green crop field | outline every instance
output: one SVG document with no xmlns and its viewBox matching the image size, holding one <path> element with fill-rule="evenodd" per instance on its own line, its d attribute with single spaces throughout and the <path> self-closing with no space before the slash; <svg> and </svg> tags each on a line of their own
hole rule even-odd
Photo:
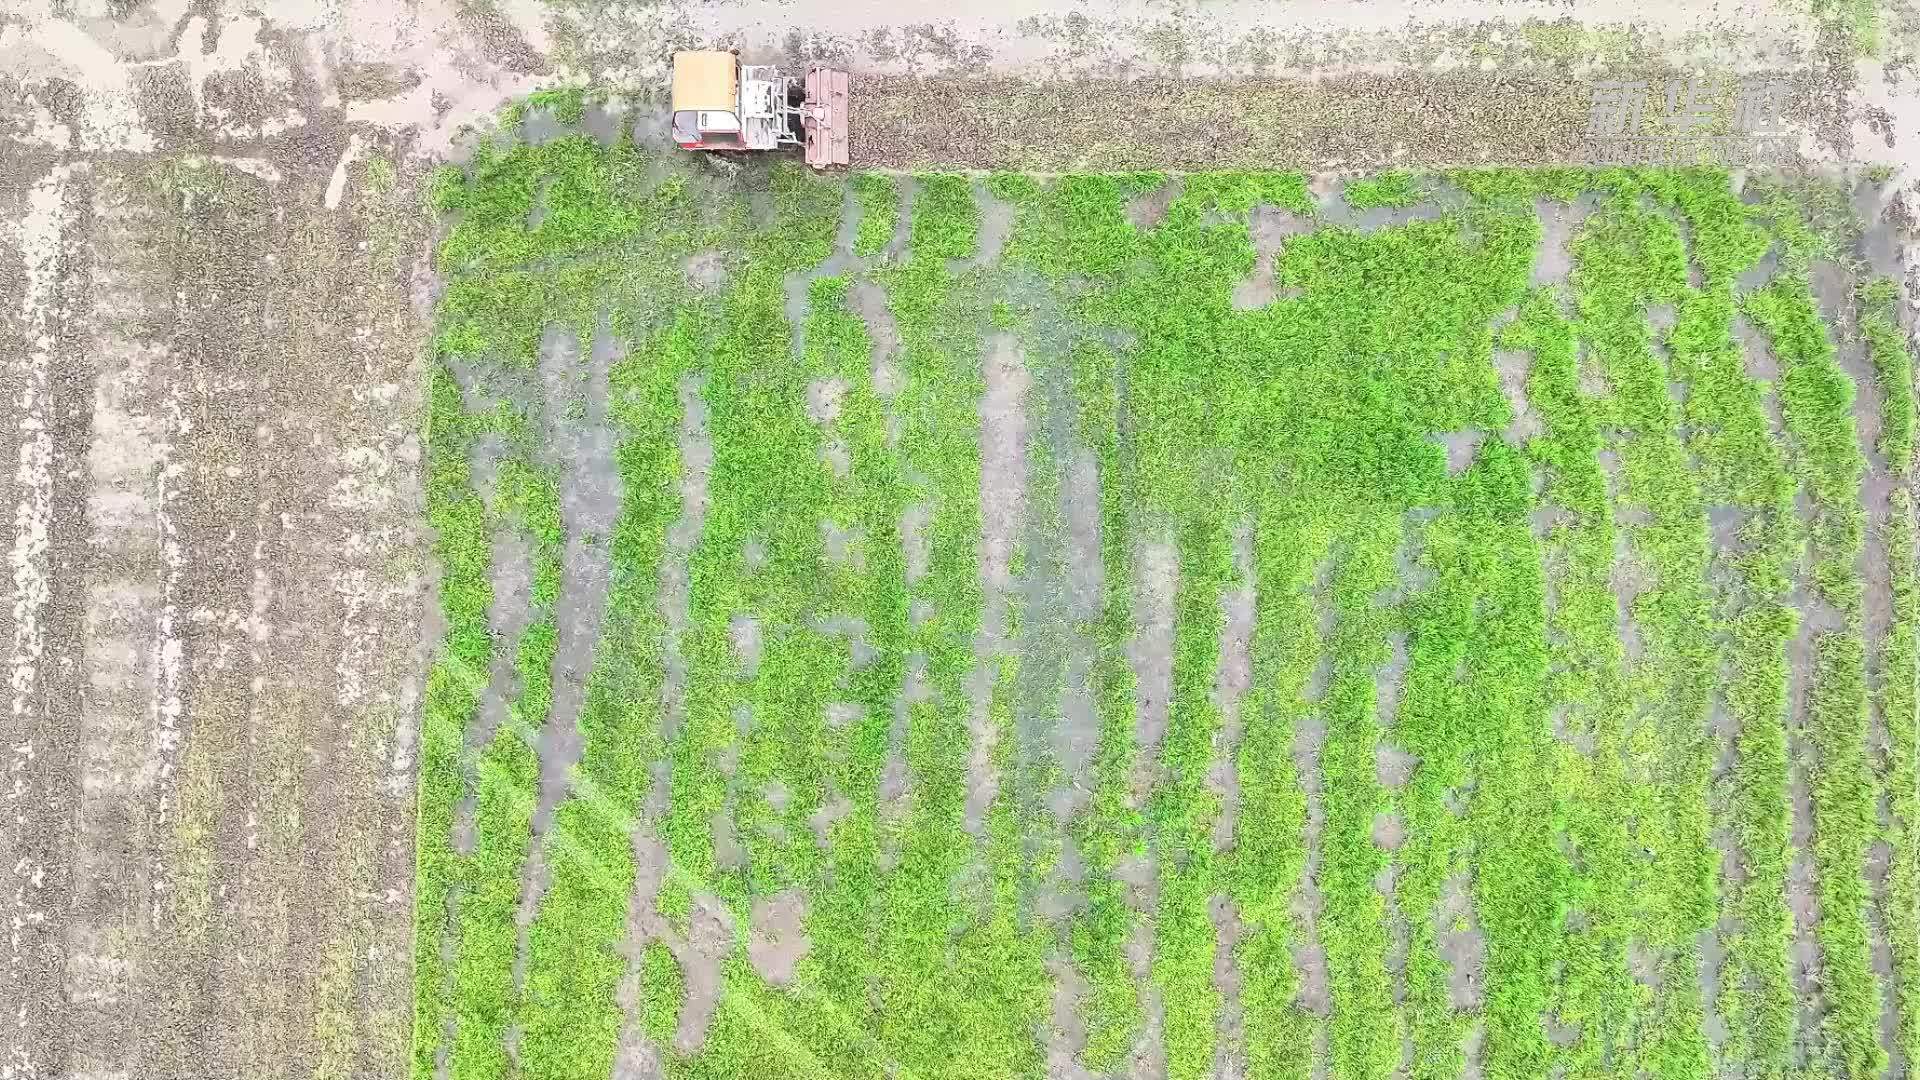
<svg viewBox="0 0 1920 1080">
<path fill-rule="evenodd" d="M 1461 1077 L 1869 1077 L 1920 1057 L 1920 842 L 1914 775 L 1920 587 L 1913 532 L 1914 375 L 1892 285 L 1858 254 L 1845 190 L 1713 171 L 1494 171 L 1384 176 L 1327 187 L 1290 173 L 817 177 L 786 163 L 721 177 L 686 159 L 573 134 L 530 146 L 508 131 L 433 185 L 443 219 L 426 470 L 445 637 L 427 685 L 421 751 L 413 1073 L 419 1079 L 670 1077 Z"/>
</svg>

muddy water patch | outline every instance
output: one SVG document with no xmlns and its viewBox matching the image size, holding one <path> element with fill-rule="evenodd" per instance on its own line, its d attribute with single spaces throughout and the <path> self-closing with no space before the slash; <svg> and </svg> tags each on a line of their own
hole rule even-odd
<svg viewBox="0 0 1920 1080">
<path fill-rule="evenodd" d="M 1295 726 L 1292 755 L 1306 805 L 1305 849 L 1306 856 L 1300 888 L 1292 896 L 1291 908 L 1294 921 L 1301 929 L 1301 940 L 1292 949 L 1299 1008 L 1316 1017 L 1328 1017 L 1331 1007 L 1327 953 L 1319 938 L 1318 925 L 1324 902 L 1317 879 L 1324 859 L 1323 835 L 1328 814 L 1321 763 L 1328 732 L 1326 716 L 1318 707 L 1300 716 Z M 1333 559 L 1323 558 L 1316 570 L 1313 589 L 1320 642 L 1331 641 L 1336 616 L 1331 599 Z M 1324 680 L 1331 653 L 1323 647 L 1317 677 Z M 1325 1061 L 1325 1054 L 1317 1054 L 1316 1060 Z"/>
<path fill-rule="evenodd" d="M 747 955 L 752 966 L 759 975 L 775 986 L 791 986 L 799 965 L 812 949 L 804 930 L 807 908 L 804 895 L 798 890 L 788 889 L 769 897 L 755 901 L 751 909 L 747 939 Z"/>
<path fill-rule="evenodd" d="M 1286 241 L 1291 236 L 1312 231 L 1315 223 L 1311 220 L 1287 210 L 1267 205 L 1254 207 L 1250 216 L 1249 229 L 1255 252 L 1255 264 L 1248 277 L 1236 286 L 1231 301 L 1235 309 L 1245 311 L 1264 307 L 1280 297 L 1291 298 L 1302 294 L 1296 287 L 1283 289 L 1279 286 L 1277 262 Z"/>
<path fill-rule="evenodd" d="M 667 531 L 665 556 L 660 567 L 659 611 L 665 628 L 663 644 L 663 710 L 661 724 L 663 738 L 672 740 L 684 718 L 688 669 L 684 645 L 691 620 L 690 562 L 699 539 L 709 504 L 709 488 L 715 452 L 707 427 L 708 411 L 703 394 L 704 376 L 684 375 L 679 379 L 676 391 L 681 413 L 677 433 L 679 514 Z"/>
<path fill-rule="evenodd" d="M 1593 210 L 1599 205 L 1599 193 L 1587 192 L 1580 195 L 1571 204 L 1545 199 L 1535 199 L 1535 212 L 1542 225 L 1542 237 L 1530 275 L 1529 284 L 1534 287 L 1561 286 L 1567 282 L 1573 263 L 1571 242 Z"/>
<path fill-rule="evenodd" d="M 1736 288 L 1739 293 L 1763 288 L 1771 282 L 1779 268 L 1781 255 L 1779 245 L 1775 244 L 1769 248 L 1753 266 L 1739 276 L 1736 281 Z"/>
<path fill-rule="evenodd" d="M 1823 1014 L 1820 999 L 1821 952 L 1817 936 L 1818 906 L 1812 850 L 1814 827 L 1811 781 L 1815 753 L 1806 727 L 1814 668 L 1815 643 L 1825 624 L 1840 625 L 1838 611 L 1811 595 L 1806 582 L 1797 582 L 1791 601 L 1802 617 L 1788 649 L 1789 685 L 1788 763 L 1792 853 L 1787 876 L 1787 902 L 1793 918 L 1792 977 L 1802 1030 L 1818 1031 Z M 1803 519 L 1811 507 L 1805 492 L 1797 496 Z"/>
<path fill-rule="evenodd" d="M 1133 783 L 1137 803 L 1152 787 L 1157 774 L 1157 754 L 1169 724 L 1173 671 L 1174 605 L 1179 573 L 1177 549 L 1163 535 L 1140 541 L 1134 554 L 1133 622 L 1136 629 L 1128 648 L 1136 687 L 1135 736 L 1141 759 Z"/>
<path fill-rule="evenodd" d="M 543 334 L 537 364 L 544 400 L 543 464 L 556 472 L 563 534 L 559 591 L 553 606 L 557 640 L 549 674 L 551 690 L 547 716 L 522 718 L 540 725 L 535 743 L 538 765 L 538 788 L 532 821 L 533 845 L 525 865 L 517 922 L 519 937 L 512 984 L 523 986 L 528 949 L 527 932 L 551 882 L 551 854 L 542 839 L 549 833 L 557 806 L 567 795 L 584 747 L 579 721 L 605 615 L 612 571 L 610 536 L 621 509 L 621 483 L 613 452 L 617 437 L 608 425 L 609 371 L 623 353 L 603 312 L 590 348 L 583 359 L 575 336 L 552 326 Z"/>
<path fill-rule="evenodd" d="M 735 947 L 735 923 L 724 902 L 714 895 L 702 893 L 694 897 L 687 934 L 668 943 L 683 973 L 684 989 L 673 1048 L 682 1055 L 697 1052 L 704 1043 L 717 1010 L 724 987 L 724 963 Z"/>
<path fill-rule="evenodd" d="M 976 254 L 970 258 L 950 259 L 947 264 L 949 272 L 959 276 L 975 269 L 991 267 L 998 264 L 1012 231 L 1016 215 L 1016 206 L 995 196 L 982 183 L 977 182 L 972 186 L 973 198 L 980 211 L 978 230 L 976 236 Z"/>
<path fill-rule="evenodd" d="M 1026 506 L 1029 423 L 1025 405 L 1032 382 L 1021 347 L 1011 333 L 997 333 L 987 342 L 984 369 L 985 392 L 980 402 L 980 502 L 981 514 L 980 569 L 984 599 L 979 636 L 975 643 L 976 663 L 968 681 L 972 737 L 965 821 L 968 833 L 979 836 L 987 808 L 998 792 L 999 776 L 992 759 L 998 735 L 990 713 L 998 682 L 999 657 L 1008 651 L 1007 631 L 1014 584 L 1011 574 L 1013 552 Z"/>
<path fill-rule="evenodd" d="M 1240 787 L 1237 752 L 1245 730 L 1241 704 L 1252 682 L 1251 644 L 1257 611 L 1253 565 L 1252 522 L 1242 521 L 1232 531 L 1232 556 L 1238 581 L 1229 589 L 1223 590 L 1220 600 L 1222 622 L 1219 640 L 1214 695 L 1222 724 L 1215 743 L 1215 760 L 1208 773 L 1208 784 L 1219 800 L 1220 810 L 1212 825 L 1212 839 L 1216 852 L 1232 847 L 1240 801 Z"/>
<path fill-rule="evenodd" d="M 1858 330 L 1856 291 L 1861 283 L 1851 271 L 1826 261 L 1812 266 L 1812 287 L 1822 316 L 1837 341 L 1835 357 L 1853 387 L 1852 415 L 1867 467 L 1861 482 L 1860 500 L 1867 514 L 1862 565 L 1865 579 L 1864 632 L 1870 649 L 1885 638 L 1893 618 L 1892 567 L 1886 553 L 1886 528 L 1891 509 L 1891 494 L 1897 483 L 1879 446 L 1884 424 L 1885 394 L 1868 358 L 1865 342 Z M 1884 718 L 1876 707 L 1872 712 L 1872 737 L 1876 745 L 1886 742 Z"/>
<path fill-rule="evenodd" d="M 550 718 L 543 728 L 540 741 L 540 793 L 534 820 L 535 836 L 544 834 L 583 749 L 578 721 L 605 614 L 612 573 L 610 538 L 620 514 L 622 489 L 615 453 L 617 436 L 608 423 L 609 372 L 625 353 L 603 312 L 584 364 L 572 335 L 549 334 L 543 341 L 538 367 L 546 398 L 544 414 L 548 429 L 543 449 L 557 473 L 564 542 L 561 551 L 561 583 L 554 607 L 558 633 L 552 672 Z"/>
</svg>

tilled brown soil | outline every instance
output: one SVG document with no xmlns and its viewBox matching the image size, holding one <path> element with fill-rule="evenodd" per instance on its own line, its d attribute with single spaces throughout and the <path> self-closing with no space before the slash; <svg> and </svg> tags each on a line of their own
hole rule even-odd
<svg viewBox="0 0 1920 1080">
<path fill-rule="evenodd" d="M 1364 169 L 1401 166 L 1572 162 L 1578 154 L 1591 100 L 1585 85 L 1567 77 L 1510 77 L 1476 72 L 1347 77 L 1319 82 L 1171 79 L 1080 79 L 1033 82 L 1009 78 L 873 76 L 862 78 L 853 116 L 853 159 L 857 166 L 899 168 L 1166 169 L 1330 167 Z"/>
</svg>

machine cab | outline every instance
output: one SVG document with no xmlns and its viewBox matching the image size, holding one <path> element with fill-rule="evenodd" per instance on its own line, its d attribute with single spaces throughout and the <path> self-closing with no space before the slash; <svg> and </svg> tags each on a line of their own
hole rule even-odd
<svg viewBox="0 0 1920 1080">
<path fill-rule="evenodd" d="M 672 97 L 672 131 L 675 142 L 684 149 L 747 149 L 740 112 L 739 69 L 737 56 L 727 51 L 682 51 L 674 55 Z"/>
<path fill-rule="evenodd" d="M 806 162 L 817 169 L 849 163 L 848 123 L 849 73 L 819 66 L 810 67 L 803 78 L 784 74 L 775 65 L 743 65 L 732 51 L 677 51 L 673 58 L 671 129 L 675 143 L 683 149 L 706 151 L 769 151 L 787 147 L 802 147 Z"/>
</svg>

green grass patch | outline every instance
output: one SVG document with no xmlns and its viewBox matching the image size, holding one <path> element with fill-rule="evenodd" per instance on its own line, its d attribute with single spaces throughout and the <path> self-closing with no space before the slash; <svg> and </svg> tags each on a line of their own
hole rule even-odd
<svg viewBox="0 0 1920 1080">
<path fill-rule="evenodd" d="M 1820 916 L 1816 929 L 1822 955 L 1822 992 L 1828 1005 L 1820 1054 L 1829 1067 L 1849 1075 L 1874 1075 L 1886 1066 L 1886 1055 L 1878 1040 L 1881 991 L 1871 965 L 1864 858 L 1879 829 L 1875 813 L 1880 794 L 1867 757 L 1868 717 L 1865 644 L 1861 627 L 1864 586 L 1857 567 L 1864 547 L 1865 516 L 1859 499 L 1865 464 L 1852 413 L 1854 386 L 1835 358 L 1833 347 L 1805 279 L 1786 278 L 1746 298 L 1747 313 L 1764 330 L 1783 367 L 1780 394 L 1789 442 L 1789 461 L 1812 508 L 1809 530 L 1810 576 L 1820 598 L 1846 620 L 1843 629 L 1816 632 L 1805 728 L 1811 751 L 1809 784 L 1813 792 L 1813 856 Z"/>
<path fill-rule="evenodd" d="M 1405 172 L 1390 172 L 1367 178 L 1356 178 L 1345 183 L 1342 188 L 1342 198 L 1351 209 L 1362 210 L 1378 208 L 1403 208 L 1412 206 L 1419 201 L 1421 194 L 1418 178 L 1413 174 Z"/>
<path fill-rule="evenodd" d="M 1875 838 L 1895 845 L 1887 912 L 1914 895 L 1910 745 L 1868 745 L 1870 691 L 1893 734 L 1914 725 L 1911 502 L 1897 493 L 1889 525 L 1895 626 L 1870 657 L 1861 636 L 1864 466 L 1847 383 L 1797 267 L 1843 247 L 1848 220 L 1821 190 L 1760 187 L 1751 206 L 1712 171 L 1467 170 L 1445 175 L 1470 201 L 1437 221 L 1294 234 L 1275 258 L 1282 294 L 1255 311 L 1231 300 L 1256 261 L 1248 219 L 1262 205 L 1313 215 L 1306 178 L 1282 171 L 1192 174 L 1152 226 L 1127 209 L 1169 181 L 1157 174 L 917 176 L 903 257 L 814 281 L 847 211 L 861 259 L 889 250 L 903 202 L 891 176 L 836 178 L 750 163 L 724 185 L 685 162 L 567 135 L 535 148 L 505 133 L 432 186 L 448 225 L 428 408 L 428 494 L 449 637 L 425 687 L 419 804 L 414 1075 L 500 1076 L 512 1027 L 526 1077 L 605 1076 L 620 1044 L 622 983 L 669 1076 L 1012 1077 L 1047 1075 L 1057 967 L 1074 966 L 1088 1071 L 1126 1072 L 1155 1016 L 1170 1075 L 1392 1077 L 1452 1077 L 1474 1051 L 1488 1076 L 1787 1076 L 1799 1033 L 1789 971 L 1786 649 L 1795 632 L 1792 578 L 1809 550 L 1816 594 L 1846 625 L 1818 637 L 1810 707 L 1826 1026 L 1815 1068 L 1851 1076 L 1879 1066 L 1864 857 Z M 581 718 L 584 752 L 541 850 L 552 880 L 527 930 L 524 985 L 512 981 L 536 765 L 530 745 L 550 703 L 564 521 L 543 445 L 553 426 L 585 420 L 507 405 L 470 415 L 450 377 L 456 362 L 494 385 L 523 385 L 549 326 L 588 334 L 604 316 L 628 350 L 609 380 L 621 491 L 610 594 Z M 981 405 L 997 333 L 1025 348 L 1028 504 L 1016 522 L 1005 651 L 987 649 Z M 699 384 L 714 454 L 704 525 L 690 555 L 691 625 L 672 643 L 656 599 L 681 498 L 681 385 Z M 1151 539 L 1172 544 L 1177 562 L 1167 727 L 1150 754 L 1139 743 L 1139 557 Z M 1068 575 L 1066 488 L 1082 447 L 1095 464 L 1101 595 L 1079 626 L 1031 604 L 1027 585 Z M 738 935 L 697 1051 L 676 1048 L 691 976 L 679 965 L 695 902 L 724 904 Z M 1910 367 L 1884 288 L 1863 295 L 1862 332 L 1890 407 L 1879 450 L 1902 469 L 1912 456 Z M 1238 747 L 1222 744 L 1223 598 L 1240 581 L 1231 538 L 1250 527 L 1256 611 Z M 763 979 L 744 945 L 753 903 L 789 889 L 805 898 L 808 951 L 787 986 Z M 1602 196 L 1575 245 L 1572 289 L 1526 291 L 1542 230 L 1535 202 Z M 1438 906 L 1463 878 L 1487 949 L 1478 1011 L 1455 1008 Z M 516 642 L 489 634 L 491 545 L 517 529 L 532 559 L 532 627 Z M 1067 786 L 1056 731 L 1072 671 L 1094 703 L 1084 802 L 1063 821 L 1049 799 Z M 470 790 L 466 743 L 494 663 L 515 672 L 518 716 L 486 747 Z M 1782 439 L 1732 337 L 1744 313 L 1781 357 Z M 654 912 L 632 913 L 635 828 L 657 832 L 670 861 Z M 1397 172 L 1346 185 L 1354 209 L 1411 206 L 1427 179 Z M 1315 942 L 1295 912 L 1307 873 L 1307 781 L 1321 787 Z M 980 259 L 981 192 L 1014 206 L 1014 229 L 997 261 Z M 1303 1009 L 1295 951 L 1325 950 L 1331 1015 Z M 1531 354 L 1523 425 L 1502 390 L 1495 341 Z M 1379 681 L 1396 630 L 1410 645 L 1392 728 L 1383 729 Z M 1701 1000 L 1698 939 L 1727 925 L 1719 999 Z M 1395 996 L 1383 871 L 1409 934 L 1404 996 Z M 486 501 L 467 474 L 481 434 L 506 447 Z M 966 826 L 979 735 L 995 785 L 976 829 Z M 1731 771 L 1713 788 L 1715 703 L 1736 727 Z M 1911 1017 L 1914 940 L 1894 933 L 1895 995 Z M 1391 795 L 1375 773 L 1383 739 L 1418 761 Z M 1307 724 L 1325 725 L 1318 777 L 1297 774 L 1295 741 Z M 1736 300 L 1735 285 L 1773 244 L 1784 273 Z M 669 669 L 684 662 L 684 717 L 663 732 Z M 879 797 L 897 733 L 907 781 L 897 806 Z M 530 101 L 564 125 L 584 120 L 583 94 Z M 456 808 L 478 801 L 474 853 L 453 849 Z M 1722 881 L 1714 829 L 1740 844 L 1744 874 Z M 750 618 L 760 631 L 757 668 L 740 663 L 733 633 Z M 1225 899 L 1244 931 L 1225 957 L 1213 921 Z M 1404 829 L 1395 853 L 1375 843 L 1375 818 L 1391 809 Z M 1214 978 L 1222 962 L 1239 978 L 1238 1025 Z M 1229 830 L 1220 786 L 1230 752 L 1239 792 Z M 717 253 L 721 280 L 692 280 L 689 256 Z M 1729 1029 L 1716 1055 L 1705 1036 L 1710 1005 Z M 1632 570 L 1636 596 L 1622 612 L 1613 579 Z"/>
<path fill-rule="evenodd" d="M 870 257 L 881 253 L 892 239 L 899 214 L 899 193 L 897 183 L 889 176 L 877 173 L 861 173 L 852 178 L 850 185 L 860 210 L 853 252 L 860 257 Z"/>
</svg>

